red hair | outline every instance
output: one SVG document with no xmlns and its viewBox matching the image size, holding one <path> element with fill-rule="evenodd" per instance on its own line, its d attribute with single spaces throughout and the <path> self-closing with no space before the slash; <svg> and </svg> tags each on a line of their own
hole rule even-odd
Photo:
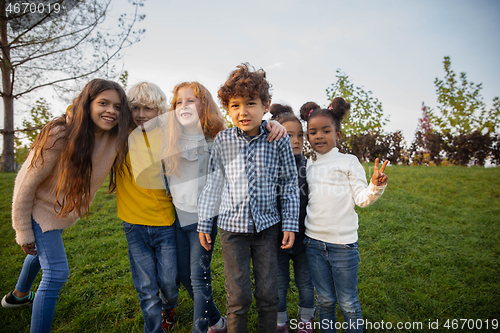
<svg viewBox="0 0 500 333">
<path fill-rule="evenodd" d="M 218 133 L 226 128 L 226 122 L 219 108 L 213 99 L 208 89 L 198 82 L 184 82 L 175 86 L 173 90 L 173 97 L 170 108 L 170 112 L 175 110 L 179 91 L 184 88 L 192 89 L 195 95 L 200 101 L 200 107 L 198 111 L 199 120 L 205 137 L 214 139 Z M 164 172 L 167 177 L 173 174 L 178 175 L 178 160 L 180 151 L 178 142 L 181 131 L 181 126 L 177 120 L 168 121 L 165 142 L 169 142 L 164 148 L 163 155 L 167 157 L 163 160 L 164 164 Z M 174 114 L 171 119 L 175 119 Z"/>
<path fill-rule="evenodd" d="M 219 108 L 213 99 L 211 93 L 201 84 L 197 82 L 184 82 L 175 86 L 173 90 L 173 97 L 170 108 L 170 111 L 175 110 L 179 91 L 184 88 L 188 88 L 192 89 L 196 97 L 200 99 L 201 108 L 198 112 L 201 125 L 205 136 L 209 137 L 213 139 L 221 130 L 225 129 L 225 121 L 221 113 Z"/>
</svg>

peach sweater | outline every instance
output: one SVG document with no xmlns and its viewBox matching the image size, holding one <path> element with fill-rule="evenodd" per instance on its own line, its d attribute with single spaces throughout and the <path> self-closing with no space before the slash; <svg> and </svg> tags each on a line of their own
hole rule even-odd
<svg viewBox="0 0 500 333">
<path fill-rule="evenodd" d="M 12 209 L 12 225 L 16 232 L 16 242 L 20 245 L 32 243 L 35 239 L 32 227 L 31 216 L 39 224 L 43 232 L 58 229 L 64 229 L 74 224 L 81 217 L 74 211 L 64 218 L 56 218 L 57 212 L 54 208 L 55 195 L 54 191 L 60 171 L 60 155 L 64 140 L 62 138 L 52 148 L 44 150 L 44 160 L 43 167 L 38 160 L 36 167 L 28 169 L 33 157 L 33 152 L 31 152 L 19 171 L 15 181 Z M 93 201 L 95 194 L 105 180 L 112 166 L 116 156 L 116 137 L 112 136 L 107 132 L 95 133 L 95 143 L 92 155 L 92 168 L 90 192 Z M 51 147 L 56 139 L 64 133 L 62 129 L 53 129 L 46 146 Z"/>
</svg>

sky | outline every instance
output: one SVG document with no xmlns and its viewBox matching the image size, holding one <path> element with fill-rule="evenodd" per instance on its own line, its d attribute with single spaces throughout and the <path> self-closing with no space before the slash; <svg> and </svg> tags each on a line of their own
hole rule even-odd
<svg viewBox="0 0 500 333">
<path fill-rule="evenodd" d="M 322 106 L 327 106 L 326 88 L 335 82 L 337 68 L 348 75 L 354 85 L 370 90 L 381 103 L 389 122 L 383 129 L 387 132 L 401 130 L 409 147 L 422 114 L 421 103 L 436 108 L 437 102 L 434 79 L 444 77 L 443 57 L 450 56 L 453 70 L 457 73 L 466 72 L 468 80 L 483 85 L 482 96 L 489 107 L 494 96 L 500 96 L 500 4 L 500 0 L 411 0 L 349 1 L 327 0 L 265 0 L 231 1 L 227 0 L 193 1 L 148 0 L 141 9 L 146 18 L 137 27 L 146 29 L 146 33 L 140 42 L 125 50 L 123 66 L 129 73 L 128 85 L 141 81 L 149 81 L 158 84 L 170 99 L 174 85 L 184 81 L 198 81 L 207 87 L 215 98 L 219 88 L 239 63 L 247 62 L 256 68 L 263 68 L 272 87 L 273 102 L 288 104 L 297 112 L 304 102 L 314 101 Z M 121 9 L 121 0 L 114 3 L 110 18 L 115 20 Z M 20 123 L 22 116 L 18 115 L 16 123 Z"/>
</svg>

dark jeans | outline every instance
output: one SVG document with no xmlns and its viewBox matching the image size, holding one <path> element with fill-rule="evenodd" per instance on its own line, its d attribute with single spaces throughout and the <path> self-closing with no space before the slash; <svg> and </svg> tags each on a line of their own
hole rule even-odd
<svg viewBox="0 0 500 333">
<path fill-rule="evenodd" d="M 250 260 L 252 260 L 255 283 L 255 289 L 254 294 L 258 311 L 258 332 L 276 332 L 277 320 L 278 299 L 277 276 L 278 271 L 277 248 L 277 238 L 280 231 L 279 226 L 275 225 L 258 233 L 251 234 L 230 232 L 220 229 L 220 238 L 223 256 L 225 276 L 225 287 L 227 295 L 227 309 L 228 333 L 247 333 L 248 312 L 252 303 L 252 293 L 250 275 Z"/>
<path fill-rule="evenodd" d="M 278 323 L 284 323 L 288 321 L 287 304 L 287 292 L 290 286 L 290 260 L 293 260 L 295 286 L 297 287 L 299 296 L 298 311 L 299 318 L 307 321 L 313 318 L 315 314 L 314 301 L 314 287 L 312 282 L 305 247 L 303 250 L 297 253 L 289 253 L 278 250 L 278 260 L 279 264 L 278 279 L 279 304 L 278 311 Z"/>
</svg>

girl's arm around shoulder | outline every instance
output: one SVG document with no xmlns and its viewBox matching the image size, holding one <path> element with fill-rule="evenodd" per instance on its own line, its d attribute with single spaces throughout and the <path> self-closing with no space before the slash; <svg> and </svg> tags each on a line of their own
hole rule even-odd
<svg viewBox="0 0 500 333">
<path fill-rule="evenodd" d="M 287 132 L 285 127 L 281 124 L 275 120 L 271 120 L 266 123 L 266 129 L 270 132 L 268 136 L 267 137 L 268 142 L 272 142 L 274 140 L 278 141 L 280 138 L 285 137 L 287 136 Z"/>
</svg>

